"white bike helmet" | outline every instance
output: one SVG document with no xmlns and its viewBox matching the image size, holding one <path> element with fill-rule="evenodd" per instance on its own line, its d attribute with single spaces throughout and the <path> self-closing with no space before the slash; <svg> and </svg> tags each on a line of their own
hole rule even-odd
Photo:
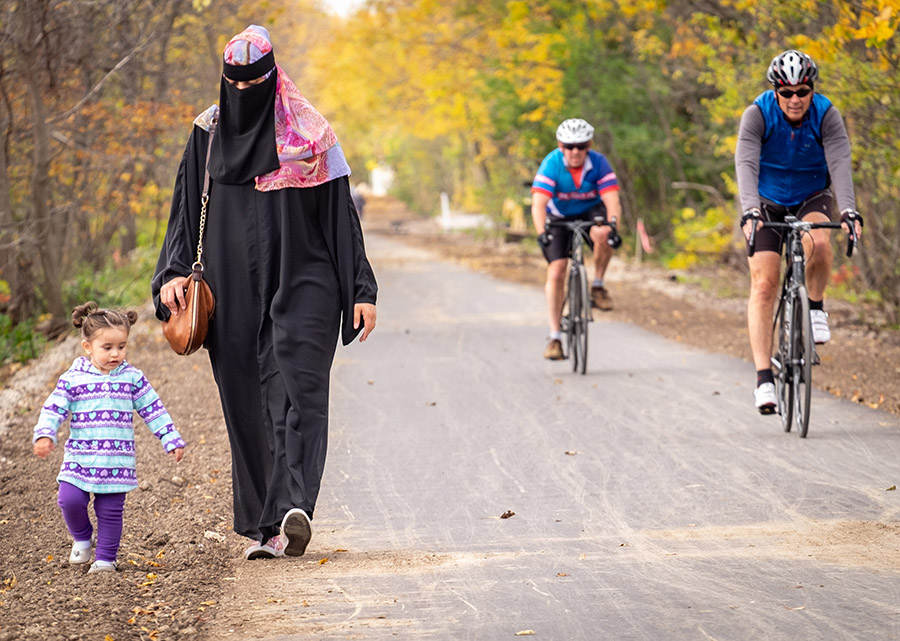
<svg viewBox="0 0 900 641">
<path fill-rule="evenodd" d="M 574 144 L 585 143 L 591 141 L 593 137 L 594 131 L 593 127 L 583 119 L 567 119 L 560 124 L 557 130 L 556 135 L 558 142 L 565 144 Z"/>
<path fill-rule="evenodd" d="M 806 84 L 812 85 L 818 78 L 818 69 L 816 63 L 807 54 L 794 50 L 788 50 L 776 56 L 769 65 L 767 73 L 767 79 L 774 87 L 791 86 Z"/>
</svg>

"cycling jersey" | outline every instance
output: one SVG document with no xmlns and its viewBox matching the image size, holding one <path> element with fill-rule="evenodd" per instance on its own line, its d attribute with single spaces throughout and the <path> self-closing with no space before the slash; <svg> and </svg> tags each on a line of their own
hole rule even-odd
<svg viewBox="0 0 900 641">
<path fill-rule="evenodd" d="M 765 132 L 763 136 L 759 164 L 759 180 L 758 193 L 763 198 L 788 207 L 799 204 L 811 195 L 829 186 L 829 171 L 822 139 L 822 121 L 831 104 L 829 99 L 818 93 L 814 94 L 808 111 L 799 127 L 794 127 L 787 120 L 777 102 L 776 92 L 769 90 L 758 96 L 754 102 L 760 109 L 765 123 Z"/>
<path fill-rule="evenodd" d="M 607 192 L 619 190 L 616 176 L 605 156 L 593 150 L 588 150 L 584 165 L 579 170 L 571 170 L 566 164 L 562 151 L 558 148 L 548 154 L 542 162 L 532 185 L 532 193 L 541 192 L 551 196 L 546 208 L 549 214 L 557 216 L 573 216 L 583 214 L 602 202 L 601 195 Z"/>
</svg>

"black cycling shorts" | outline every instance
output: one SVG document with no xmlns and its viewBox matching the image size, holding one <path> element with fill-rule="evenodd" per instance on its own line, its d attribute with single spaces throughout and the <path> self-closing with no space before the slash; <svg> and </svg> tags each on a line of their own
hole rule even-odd
<svg viewBox="0 0 900 641">
<path fill-rule="evenodd" d="M 551 233 L 552 238 L 548 246 L 541 246 L 544 255 L 548 263 L 561 259 L 565 259 L 569 258 L 571 252 L 574 233 L 564 229 L 554 228 Z M 587 212 L 577 215 L 561 217 L 548 214 L 547 221 L 563 219 L 569 221 L 578 220 L 591 221 L 598 217 L 606 220 L 606 211 L 605 206 L 601 203 Z M 588 244 L 592 252 L 593 248 L 592 241 L 588 238 Z"/>
<path fill-rule="evenodd" d="M 763 221 L 783 222 L 787 215 L 792 215 L 801 220 L 810 213 L 819 212 L 827 216 L 831 221 L 834 207 L 833 195 L 830 189 L 825 189 L 812 195 L 796 206 L 787 207 L 764 199 L 761 202 L 761 216 Z M 787 229 L 780 229 L 762 228 L 757 231 L 755 239 L 755 251 L 772 251 L 780 254 L 787 235 Z"/>
</svg>

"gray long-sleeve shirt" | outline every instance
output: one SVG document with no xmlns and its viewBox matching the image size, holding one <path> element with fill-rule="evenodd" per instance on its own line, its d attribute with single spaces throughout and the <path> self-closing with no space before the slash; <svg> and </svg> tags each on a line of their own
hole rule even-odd
<svg viewBox="0 0 900 641">
<path fill-rule="evenodd" d="M 765 124 L 762 112 L 757 105 L 751 104 L 744 112 L 741 119 L 735 154 L 735 163 L 741 211 L 760 206 L 760 198 L 758 190 L 759 178 L 759 169 L 762 141 L 765 131 Z M 824 115 L 821 126 L 822 141 L 831 182 L 831 187 L 840 211 L 857 208 L 851 170 L 851 151 L 850 144 L 843 120 L 837 108 L 832 105 Z"/>
</svg>

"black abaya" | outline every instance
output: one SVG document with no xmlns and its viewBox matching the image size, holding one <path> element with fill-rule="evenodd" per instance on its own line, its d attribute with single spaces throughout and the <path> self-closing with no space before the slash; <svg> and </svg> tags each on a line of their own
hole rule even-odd
<svg viewBox="0 0 900 641">
<path fill-rule="evenodd" d="M 375 303 L 376 284 L 366 256 L 358 217 L 350 199 L 348 178 L 342 177 L 315 187 L 259 192 L 252 182 L 238 185 L 212 184 L 203 258 L 205 276 L 216 297 L 216 311 L 206 343 L 221 398 L 232 451 L 235 532 L 260 541 L 275 535 L 286 511 L 294 507 L 313 513 L 323 472 L 327 442 L 329 375 L 343 316 L 343 343 L 350 343 L 360 330 L 352 327 L 354 303 Z M 196 126 L 178 172 L 171 216 L 152 286 L 158 317 L 166 318 L 169 310 L 159 303 L 159 289 L 172 278 L 188 274 L 194 258 L 199 220 L 199 198 L 208 134 Z"/>
</svg>

